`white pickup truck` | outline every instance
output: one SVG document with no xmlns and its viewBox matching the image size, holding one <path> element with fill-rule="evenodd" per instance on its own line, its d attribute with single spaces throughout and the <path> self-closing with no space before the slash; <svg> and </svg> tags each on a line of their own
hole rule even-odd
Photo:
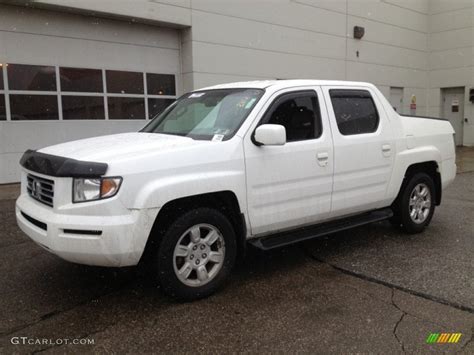
<svg viewBox="0 0 474 355">
<path fill-rule="evenodd" d="M 61 144 L 25 153 L 22 158 L 21 194 L 16 203 L 16 216 L 20 228 L 37 243 L 49 251 L 71 262 L 107 266 L 131 266 L 144 260 L 169 296 L 189 300 L 207 296 L 221 286 L 237 260 L 241 260 L 248 243 L 265 250 L 386 219 L 409 233 L 421 232 L 430 222 L 436 205 L 440 205 L 442 190 L 456 178 L 454 130 L 447 120 L 424 117 L 408 117 L 397 114 L 377 88 L 372 84 L 356 82 L 303 80 L 285 80 L 235 83 L 215 86 L 185 94 L 138 132 L 98 137 Z"/>
</svg>

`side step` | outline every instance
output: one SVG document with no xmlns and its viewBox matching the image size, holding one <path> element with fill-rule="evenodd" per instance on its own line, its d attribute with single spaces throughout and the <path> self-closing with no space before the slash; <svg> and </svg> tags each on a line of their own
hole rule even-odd
<svg viewBox="0 0 474 355">
<path fill-rule="evenodd" d="M 327 235 L 359 226 L 387 219 L 393 216 L 393 212 L 390 207 L 370 212 L 320 224 L 283 232 L 259 238 L 249 240 L 249 243 L 258 248 L 264 250 L 268 250 L 303 241 Z"/>
</svg>

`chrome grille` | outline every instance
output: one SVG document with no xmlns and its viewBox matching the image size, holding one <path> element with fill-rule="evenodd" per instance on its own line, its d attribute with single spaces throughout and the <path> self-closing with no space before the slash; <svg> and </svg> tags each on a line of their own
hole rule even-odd
<svg viewBox="0 0 474 355">
<path fill-rule="evenodd" d="M 41 178 L 33 175 L 27 174 L 27 191 L 30 196 L 34 199 L 42 203 L 52 207 L 53 206 L 54 192 L 54 181 L 46 179 Z"/>
</svg>

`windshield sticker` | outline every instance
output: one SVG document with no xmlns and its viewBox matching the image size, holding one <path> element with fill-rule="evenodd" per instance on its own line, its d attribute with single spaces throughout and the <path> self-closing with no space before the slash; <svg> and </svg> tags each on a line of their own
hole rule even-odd
<svg viewBox="0 0 474 355">
<path fill-rule="evenodd" d="M 226 135 L 220 134 L 215 134 L 212 139 L 212 141 L 219 142 L 223 140 L 225 136 Z"/>
<path fill-rule="evenodd" d="M 255 102 L 256 98 L 253 98 L 249 100 L 245 107 L 245 109 L 249 109 L 253 104 Z"/>
<path fill-rule="evenodd" d="M 206 94 L 203 92 L 201 93 L 193 93 L 187 98 L 198 98 Z"/>
</svg>

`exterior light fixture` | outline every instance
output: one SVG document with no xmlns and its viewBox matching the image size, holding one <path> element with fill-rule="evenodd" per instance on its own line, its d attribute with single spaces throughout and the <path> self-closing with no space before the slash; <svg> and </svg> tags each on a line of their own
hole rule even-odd
<svg viewBox="0 0 474 355">
<path fill-rule="evenodd" d="M 365 33 L 365 28 L 363 27 L 358 26 L 354 26 L 353 33 L 353 37 L 356 39 L 362 39 Z"/>
</svg>

